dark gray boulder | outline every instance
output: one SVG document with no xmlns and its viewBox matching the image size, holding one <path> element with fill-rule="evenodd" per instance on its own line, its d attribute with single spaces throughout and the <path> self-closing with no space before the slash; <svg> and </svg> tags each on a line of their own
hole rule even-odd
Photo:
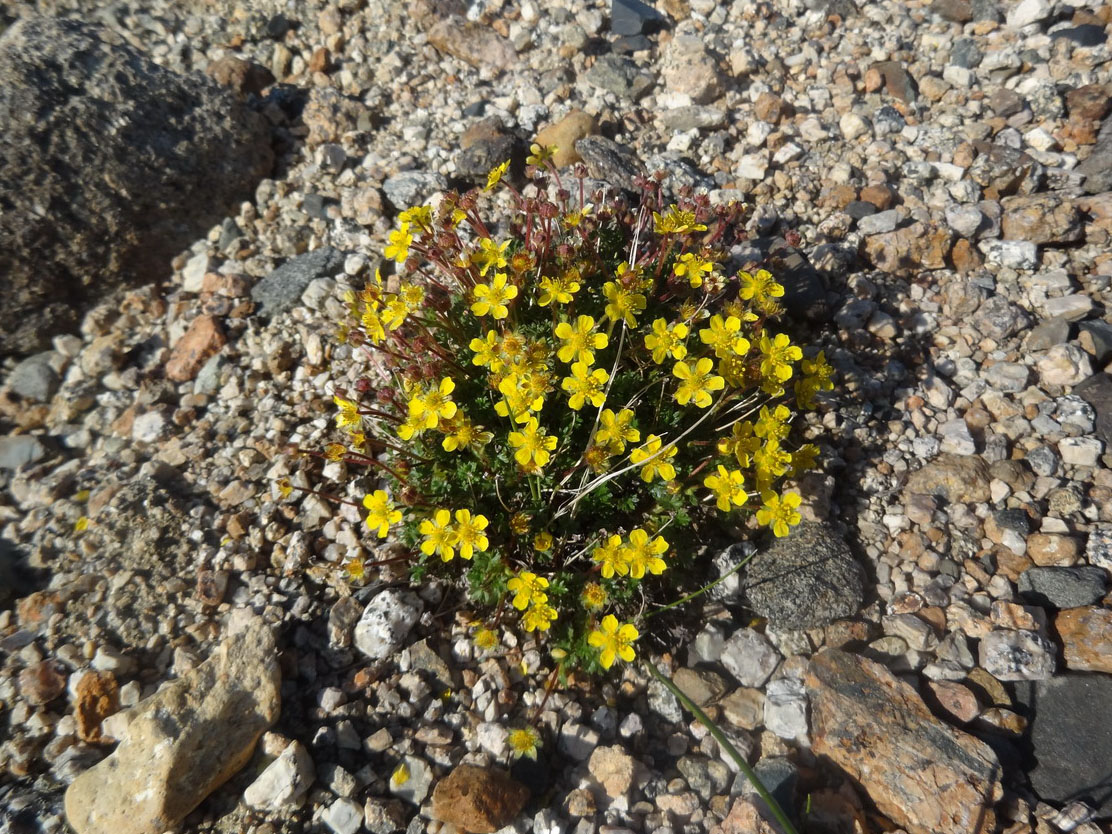
<svg viewBox="0 0 1112 834">
<path fill-rule="evenodd" d="M 0 354 L 30 353 L 49 345 L 49 336 L 76 326 L 85 308 L 119 287 L 166 278 L 171 258 L 214 225 L 239 201 L 252 195 L 256 182 L 270 171 L 273 160 L 267 121 L 210 78 L 198 74 L 183 76 L 157 65 L 108 30 L 79 20 L 29 16 L 12 25 L 0 38 L 0 256 Z"/>
</svg>

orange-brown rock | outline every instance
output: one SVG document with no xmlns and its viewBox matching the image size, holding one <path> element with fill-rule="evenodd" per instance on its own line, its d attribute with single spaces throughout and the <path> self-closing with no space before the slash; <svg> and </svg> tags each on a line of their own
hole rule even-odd
<svg viewBox="0 0 1112 834">
<path fill-rule="evenodd" d="M 102 721 L 119 710 L 119 693 L 117 681 L 111 672 L 88 671 L 79 680 L 75 689 L 76 700 L 75 713 L 79 736 L 86 742 L 100 742 L 104 739 L 101 727 Z"/>
<path fill-rule="evenodd" d="M 1112 609 L 1091 606 L 1062 610 L 1054 619 L 1054 628 L 1063 647 L 1063 657 L 1066 667 L 1071 670 L 1112 673 Z"/>
<path fill-rule="evenodd" d="M 226 339 L 218 321 L 213 316 L 203 315 L 197 317 L 186 332 L 175 345 L 166 366 L 166 377 L 172 381 L 181 382 L 192 380 L 207 360 L 217 353 L 226 343 Z"/>
<path fill-rule="evenodd" d="M 1002 796 L 1001 767 L 993 751 L 985 743 L 934 718 L 917 692 L 878 663 L 838 650 L 825 650 L 812 659 L 805 680 L 812 711 L 812 752 L 831 759 L 863 787 L 879 810 L 910 834 L 986 834 L 995 830 L 994 803 Z"/>
<path fill-rule="evenodd" d="M 887 272 L 906 273 L 927 269 L 941 269 L 946 267 L 946 261 L 951 249 L 951 234 L 949 230 L 933 226 L 918 221 L 890 232 L 868 236 L 864 242 L 864 251 L 867 258 L 876 268 Z"/>
<path fill-rule="evenodd" d="M 433 792 L 431 813 L 434 819 L 453 824 L 458 829 L 471 834 L 491 834 L 511 823 L 524 806 L 530 792 L 502 770 L 471 765 L 459 765 L 444 779 L 437 784 Z"/>
<path fill-rule="evenodd" d="M 558 167 L 564 167 L 579 162 L 581 158 L 575 148 L 575 144 L 578 140 L 598 133 L 599 128 L 595 117 L 581 110 L 572 110 L 562 119 L 541 129 L 536 137 L 537 143 L 546 146 L 556 146 L 556 151 L 553 157 L 553 163 Z"/>
</svg>

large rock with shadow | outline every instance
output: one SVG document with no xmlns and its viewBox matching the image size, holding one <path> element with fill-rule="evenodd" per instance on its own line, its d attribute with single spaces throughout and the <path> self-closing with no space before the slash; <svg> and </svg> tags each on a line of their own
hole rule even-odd
<svg viewBox="0 0 1112 834">
<path fill-rule="evenodd" d="M 750 608 L 777 629 L 805 629 L 825 625 L 835 620 L 855 615 L 861 606 L 864 596 L 865 573 L 843 540 L 824 524 L 804 521 L 793 529 L 789 536 L 779 539 L 752 558 L 746 568 L 742 588 Z"/>
<path fill-rule="evenodd" d="M 1080 799 L 1096 809 L 1101 817 L 1112 817 L 1112 724 L 1106 719 L 1112 709 L 1112 676 L 1099 674 L 1068 674 L 1045 680 L 1016 683 L 1016 700 L 1029 714 L 1030 757 L 1028 774 L 1033 790 L 1042 800 L 1058 804 Z"/>
<path fill-rule="evenodd" d="M 118 287 L 167 277 L 170 259 L 219 220 L 269 172 L 273 159 L 267 121 L 210 78 L 199 74 L 183 76 L 159 66 L 110 31 L 79 20 L 29 16 L 0 35 L 0 264 L 0 354 L 31 353 L 48 345 L 50 336 L 76 326 L 85 308 Z"/>
</svg>

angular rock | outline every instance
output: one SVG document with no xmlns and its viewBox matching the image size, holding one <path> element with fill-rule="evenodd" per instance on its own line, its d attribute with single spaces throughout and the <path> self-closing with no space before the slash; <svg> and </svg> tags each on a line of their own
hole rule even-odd
<svg viewBox="0 0 1112 834">
<path fill-rule="evenodd" d="M 1105 373 L 1098 373 L 1074 386 L 1073 393 L 1079 396 L 1092 406 L 1096 416 L 1094 427 L 1095 433 L 1104 443 L 1106 448 L 1112 448 L 1112 375 Z"/>
<path fill-rule="evenodd" d="M 43 706 L 58 697 L 66 689 L 66 678 L 59 669 L 58 664 L 49 660 L 44 660 L 30 666 L 20 672 L 18 678 L 18 685 L 20 694 L 29 703 L 35 706 Z"/>
<path fill-rule="evenodd" d="M 805 681 L 811 706 L 813 753 L 829 757 L 859 783 L 882 813 L 911 834 L 988 834 L 996 829 L 993 805 L 1001 796 L 1001 766 L 989 746 L 933 717 L 917 693 L 878 663 L 837 650 L 825 650 L 812 659 Z"/>
<path fill-rule="evenodd" d="M 1033 195 L 1005 197 L 1001 202 L 1003 213 L 1001 221 L 1003 239 L 1030 241 L 1038 244 L 1075 242 L 1082 237 L 1081 215 L 1069 196 L 1059 192 L 1050 192 Z"/>
<path fill-rule="evenodd" d="M 444 779 L 437 784 L 433 792 L 431 814 L 434 819 L 453 824 L 464 832 L 475 834 L 490 834 L 512 823 L 524 806 L 529 797 L 529 790 L 503 771 L 495 768 L 484 768 L 465 764 L 458 766 Z"/>
<path fill-rule="evenodd" d="M 630 36 L 639 35 L 650 31 L 657 24 L 664 22 L 664 16 L 654 8 L 638 0 L 612 0 L 610 28 L 614 34 Z"/>
<path fill-rule="evenodd" d="M 363 820 L 363 808 L 359 803 L 349 798 L 340 797 L 327 807 L 321 816 L 322 820 L 334 834 L 354 834 L 362 828 Z"/>
<path fill-rule="evenodd" d="M 440 20 L 431 27 L 427 34 L 429 43 L 440 51 L 457 58 L 477 68 L 488 66 L 498 70 L 508 70 L 517 64 L 517 55 L 512 43 L 488 26 L 451 15 Z"/>
<path fill-rule="evenodd" d="M 319 278 L 330 277 L 343 270 L 344 253 L 332 247 L 326 246 L 313 251 L 290 259 L 252 287 L 250 297 L 258 306 L 258 315 L 269 318 L 287 311 L 296 305 L 311 282 Z"/>
<path fill-rule="evenodd" d="M 560 121 L 546 126 L 536 135 L 536 142 L 542 145 L 557 147 L 552 162 L 558 167 L 564 167 L 582 160 L 575 148 L 575 143 L 579 140 L 598 133 L 598 123 L 594 116 L 581 110 L 572 110 Z"/>
<path fill-rule="evenodd" d="M 1055 648 L 1045 637 L 1031 631 L 1006 629 L 993 631 L 981 638 L 979 645 L 979 663 L 991 676 L 1001 681 L 1039 680 L 1051 677 L 1056 669 Z"/>
<path fill-rule="evenodd" d="M 243 799 L 248 806 L 260 810 L 274 811 L 284 806 L 298 806 L 315 779 L 315 769 L 311 756 L 302 744 L 296 740 L 289 743 L 279 756 L 267 766 L 244 792 Z"/>
<path fill-rule="evenodd" d="M 47 450 L 36 436 L 25 435 L 9 435 L 0 437 L 0 471 L 14 471 L 24 466 L 37 462 L 46 456 Z"/>
<path fill-rule="evenodd" d="M 1053 626 L 1059 641 L 1062 645 L 1064 665 L 1071 671 L 1099 672 L 1112 674 L 1112 609 L 1086 606 L 1060 611 L 1054 619 Z"/>
<path fill-rule="evenodd" d="M 919 220 L 907 226 L 890 232 L 870 236 L 864 239 L 864 254 L 876 268 L 888 272 L 904 274 L 924 269 L 942 269 L 947 266 L 946 259 L 950 252 L 952 235 L 949 229 L 930 226 Z"/>
<path fill-rule="evenodd" d="M 31 356 L 16 365 L 7 379 L 7 383 L 13 392 L 26 400 L 33 402 L 47 402 L 57 391 L 60 381 L 50 362 L 56 354 L 48 351 Z"/>
<path fill-rule="evenodd" d="M 575 149 L 582 159 L 587 168 L 590 177 L 604 181 L 624 190 L 633 190 L 635 178 L 643 173 L 641 163 L 631 149 L 602 136 L 591 136 L 578 140 L 575 144 Z"/>
<path fill-rule="evenodd" d="M 588 767 L 592 777 L 600 784 L 611 799 L 627 796 L 631 788 L 638 769 L 636 760 L 620 746 L 597 747 L 588 760 Z"/>
<path fill-rule="evenodd" d="M 29 352 L 48 346 L 50 335 L 75 327 L 84 308 L 117 288 L 164 276 L 173 257 L 226 215 L 270 169 L 273 159 L 266 120 L 246 107 L 234 94 L 203 75 L 178 76 L 99 27 L 79 19 L 27 16 L 7 29 L 0 40 L 0 122 L 4 127 L 4 151 L 0 156 L 0 192 L 4 206 L 0 224 L 0 353 Z"/>
<path fill-rule="evenodd" d="M 707 51 L 702 38 L 685 35 L 681 35 L 672 39 L 664 50 L 660 66 L 661 77 L 669 91 L 689 98 L 692 104 L 705 104 L 717 98 L 721 92 L 721 83 L 716 59 Z"/>
<path fill-rule="evenodd" d="M 119 689 L 114 673 L 108 671 L 102 672 L 88 671 L 79 679 L 75 688 L 75 701 L 74 712 L 77 723 L 79 737 L 88 742 L 99 742 L 104 737 L 100 726 L 104 720 L 118 711 L 120 706 Z"/>
<path fill-rule="evenodd" d="M 1092 565 L 1068 567 L 1032 567 L 1023 572 L 1019 579 L 1018 586 L 1020 595 L 1027 601 L 1040 606 L 1061 609 L 1074 608 L 1093 604 L 1104 596 L 1108 575 L 1103 568 Z"/>
<path fill-rule="evenodd" d="M 720 660 L 723 666 L 742 686 L 759 687 L 766 682 L 779 663 L 780 657 L 766 637 L 750 628 L 743 628 L 734 633 L 725 644 Z"/>
<path fill-rule="evenodd" d="M 697 669 L 685 667 L 677 670 L 673 675 L 673 681 L 679 689 L 699 707 L 703 707 L 722 696 L 729 688 L 725 679 L 714 671 L 707 669 Z"/>
<path fill-rule="evenodd" d="M 804 522 L 792 529 L 789 536 L 775 540 L 770 547 L 757 553 L 746 566 L 743 587 L 746 598 L 753 611 L 769 620 L 771 625 L 779 629 L 804 629 L 816 627 L 856 614 L 863 600 L 865 577 L 864 571 L 844 542 L 824 524 Z"/>
<path fill-rule="evenodd" d="M 380 593 L 367 605 L 354 630 L 353 643 L 356 648 L 371 659 L 378 660 L 386 658 L 401 648 L 410 631 L 417 622 L 423 609 L 423 604 L 418 596 L 408 591 L 389 589 Z"/>
<path fill-rule="evenodd" d="M 1029 734 L 1033 766 L 1028 773 L 1033 789 L 1042 800 L 1058 804 L 1085 799 L 1103 818 L 1112 815 L 1112 777 L 1108 768 L 1112 759 L 1112 724 L 1103 718 L 1112 711 L 1112 676 L 1068 674 L 1029 684 L 1016 684 L 1017 699 L 1030 713 Z"/>
<path fill-rule="evenodd" d="M 211 315 L 202 315 L 193 320 L 189 328 L 174 346 L 165 369 L 167 378 L 175 382 L 183 382 L 194 379 L 204 364 L 226 344 L 226 339 L 218 320 Z"/>
<path fill-rule="evenodd" d="M 905 488 L 906 493 L 941 496 L 951 503 L 987 502 L 991 499 L 989 485 L 991 479 L 987 465 L 981 457 L 943 454 L 909 475 Z"/>
<path fill-rule="evenodd" d="M 592 85 L 610 92 L 622 100 L 637 101 L 654 85 L 654 78 L 643 70 L 630 58 L 613 54 L 600 57 L 584 75 L 584 79 Z"/>
<path fill-rule="evenodd" d="M 792 740 L 801 740 L 806 738 L 808 730 L 807 713 L 808 700 L 803 682 L 796 678 L 786 677 L 771 681 L 767 684 L 764 705 L 764 725 L 771 732 L 781 738 Z"/>
<path fill-rule="evenodd" d="M 280 680 L 274 636 L 260 618 L 252 618 L 238 631 L 231 633 L 209 659 L 137 705 L 127 716 L 126 736 L 111 756 L 76 778 L 64 795 L 67 820 L 79 834 L 157 834 L 175 826 L 200 802 L 247 763 L 261 734 L 277 719 L 280 702 Z"/>
</svg>

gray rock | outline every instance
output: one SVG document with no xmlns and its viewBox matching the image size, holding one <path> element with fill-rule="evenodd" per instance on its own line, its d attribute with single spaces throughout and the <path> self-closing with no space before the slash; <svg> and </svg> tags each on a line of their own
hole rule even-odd
<svg viewBox="0 0 1112 834">
<path fill-rule="evenodd" d="M 329 806 L 325 810 L 321 816 L 322 821 L 336 834 L 355 834 L 363 825 L 364 816 L 362 806 L 357 802 L 349 798 L 341 797 L 336 800 Z"/>
<path fill-rule="evenodd" d="M 248 806 L 260 810 L 276 810 L 285 805 L 298 806 L 316 777 L 312 759 L 303 745 L 297 741 L 292 741 L 274 761 L 269 764 L 244 792 L 243 799 Z"/>
<path fill-rule="evenodd" d="M 983 55 L 975 39 L 970 37 L 963 37 L 955 40 L 951 51 L 950 62 L 956 66 L 968 69 L 975 69 L 981 62 Z"/>
<path fill-rule="evenodd" d="M 1112 524 L 1096 524 L 1090 532 L 1086 543 L 1085 558 L 1088 563 L 1103 568 L 1108 574 L 1112 575 Z"/>
<path fill-rule="evenodd" d="M 390 792 L 397 797 L 418 806 L 423 803 L 428 794 L 432 784 L 434 774 L 430 765 L 423 759 L 413 755 L 406 755 L 398 767 L 391 776 L 389 782 Z M 404 766 L 404 770 L 399 769 Z"/>
<path fill-rule="evenodd" d="M 167 70 L 107 30 L 81 20 L 28 16 L 11 26 L 0 39 L 0 124 L 4 125 L 3 151 L 0 155 L 0 295 L 0 354 L 45 348 L 52 334 L 76 327 L 83 309 L 116 288 L 165 275 L 171 258 L 224 217 L 270 169 L 273 160 L 267 122 L 214 80 L 200 75 L 181 76 Z"/>
<path fill-rule="evenodd" d="M 845 544 L 824 524 L 805 522 L 794 528 L 789 536 L 776 540 L 770 547 L 756 555 L 745 568 L 745 595 L 752 610 L 765 618 L 777 629 L 803 629 L 821 626 L 840 618 L 853 616 L 860 608 L 864 595 L 865 573 Z"/>
<path fill-rule="evenodd" d="M 770 681 L 766 688 L 766 698 L 764 704 L 764 722 L 766 729 L 783 739 L 804 739 L 808 732 L 807 711 L 808 699 L 803 682 L 796 678 L 787 677 Z"/>
<path fill-rule="evenodd" d="M 634 179 L 644 173 L 642 164 L 631 149 L 602 136 L 589 136 L 576 141 L 575 148 L 586 165 L 590 177 L 607 182 L 623 190 L 634 190 Z"/>
<path fill-rule="evenodd" d="M 743 628 L 734 633 L 727 641 L 721 654 L 720 661 L 726 669 L 741 685 L 749 687 L 759 687 L 766 682 L 779 663 L 780 656 L 765 636 L 750 628 Z"/>
<path fill-rule="evenodd" d="M 1016 685 L 1017 701 L 1030 711 L 1029 734 L 1033 766 L 1028 773 L 1033 789 L 1042 800 L 1058 804 L 1083 799 L 1103 817 L 1112 816 L 1112 772 L 1108 769 L 1112 758 L 1112 722 L 1103 719 L 1112 709 L 1112 676 L 1068 674 L 1033 683 Z"/>
<path fill-rule="evenodd" d="M 1095 413 L 1095 433 L 1104 443 L 1107 448 L 1112 448 L 1112 375 L 1105 373 L 1097 373 L 1075 386 L 1073 392 L 1091 405 Z"/>
<path fill-rule="evenodd" d="M 124 740 L 108 758 L 79 776 L 65 793 L 66 817 L 78 834 L 102 834 L 107 831 L 130 832 L 156 832 L 175 827 L 200 802 L 247 763 L 261 734 L 277 720 L 280 707 L 280 679 L 274 635 L 261 618 L 253 617 L 232 633 L 208 660 L 137 705 L 126 717 Z"/>
<path fill-rule="evenodd" d="M 661 184 L 665 194 L 673 197 L 683 188 L 708 191 L 715 187 L 714 179 L 702 173 L 693 165 L 684 159 L 672 153 L 662 153 L 648 157 L 645 161 L 645 171 L 651 174 L 660 170 L 666 175 Z"/>
<path fill-rule="evenodd" d="M 1018 587 L 1020 594 L 1026 601 L 1044 607 L 1063 609 L 1092 605 L 1104 596 L 1108 577 L 1107 572 L 1100 567 L 1090 565 L 1069 567 L 1033 567 L 1024 571 L 1019 578 Z"/>
<path fill-rule="evenodd" d="M 403 210 L 422 203 L 434 194 L 447 188 L 447 182 L 443 175 L 437 172 L 423 171 L 406 171 L 388 178 L 382 184 L 383 192 L 391 204 L 398 210 Z"/>
<path fill-rule="evenodd" d="M 1021 630 L 998 630 L 988 633 L 979 642 L 979 664 L 994 677 L 1001 681 L 1039 680 L 1051 677 L 1056 669 L 1056 649 L 1046 638 L 1033 632 Z"/>
<path fill-rule="evenodd" d="M 895 230 L 899 224 L 900 214 L 895 208 L 859 218 L 857 226 L 859 231 L 862 235 L 871 235 L 887 233 Z"/>
<path fill-rule="evenodd" d="M 988 298 L 981 304 L 970 323 L 986 336 L 1001 341 L 1030 325 L 1030 318 L 1020 307 L 1001 295 L 995 295 Z"/>
<path fill-rule="evenodd" d="M 561 726 L 557 739 L 557 750 L 575 761 L 586 762 L 599 744 L 600 737 L 596 731 L 585 725 L 569 721 Z"/>
<path fill-rule="evenodd" d="M 311 252 L 292 258 L 256 284 L 251 290 L 251 298 L 258 306 L 258 314 L 265 317 L 271 317 L 287 311 L 296 305 L 311 282 L 318 278 L 329 277 L 343 269 L 344 254 L 333 247 L 326 246 Z"/>
<path fill-rule="evenodd" d="M 36 436 L 25 435 L 0 436 L 0 471 L 6 470 L 13 471 L 41 460 L 46 454 L 47 450 Z"/>
<path fill-rule="evenodd" d="M 1030 351 L 1041 351 L 1048 350 L 1055 345 L 1063 344 L 1069 340 L 1070 328 L 1069 322 L 1064 319 L 1052 319 L 1041 323 L 1030 330 L 1026 337 L 1025 346 Z"/>
<path fill-rule="evenodd" d="M 612 93 L 621 100 L 636 101 L 648 92 L 655 82 L 653 76 L 645 72 L 629 57 L 609 54 L 600 57 L 584 76 L 588 83 Z"/>
<path fill-rule="evenodd" d="M 1083 347 L 1092 354 L 1096 364 L 1103 367 L 1112 357 L 1112 324 L 1102 321 L 1086 321 L 1079 325 L 1080 334 L 1079 338 Z"/>
<path fill-rule="evenodd" d="M 380 593 L 368 604 L 355 628 L 353 641 L 356 648 L 370 658 L 377 660 L 386 658 L 401 648 L 410 631 L 417 622 L 423 609 L 421 599 L 411 592 L 389 589 Z"/>
<path fill-rule="evenodd" d="M 8 378 L 8 384 L 13 392 L 26 399 L 35 402 L 47 402 L 58 389 L 59 379 L 51 364 L 51 360 L 55 355 L 51 350 L 31 356 L 19 363 L 12 371 Z"/>
<path fill-rule="evenodd" d="M 663 15 L 655 9 L 639 0 L 612 0 L 610 29 L 615 34 L 631 36 L 642 34 L 664 21 Z"/>
<path fill-rule="evenodd" d="M 724 111 L 711 106 L 689 105 L 665 110 L 657 116 L 658 121 L 668 130 L 675 131 L 686 131 L 694 129 L 702 129 L 726 126 L 726 115 Z"/>
</svg>

